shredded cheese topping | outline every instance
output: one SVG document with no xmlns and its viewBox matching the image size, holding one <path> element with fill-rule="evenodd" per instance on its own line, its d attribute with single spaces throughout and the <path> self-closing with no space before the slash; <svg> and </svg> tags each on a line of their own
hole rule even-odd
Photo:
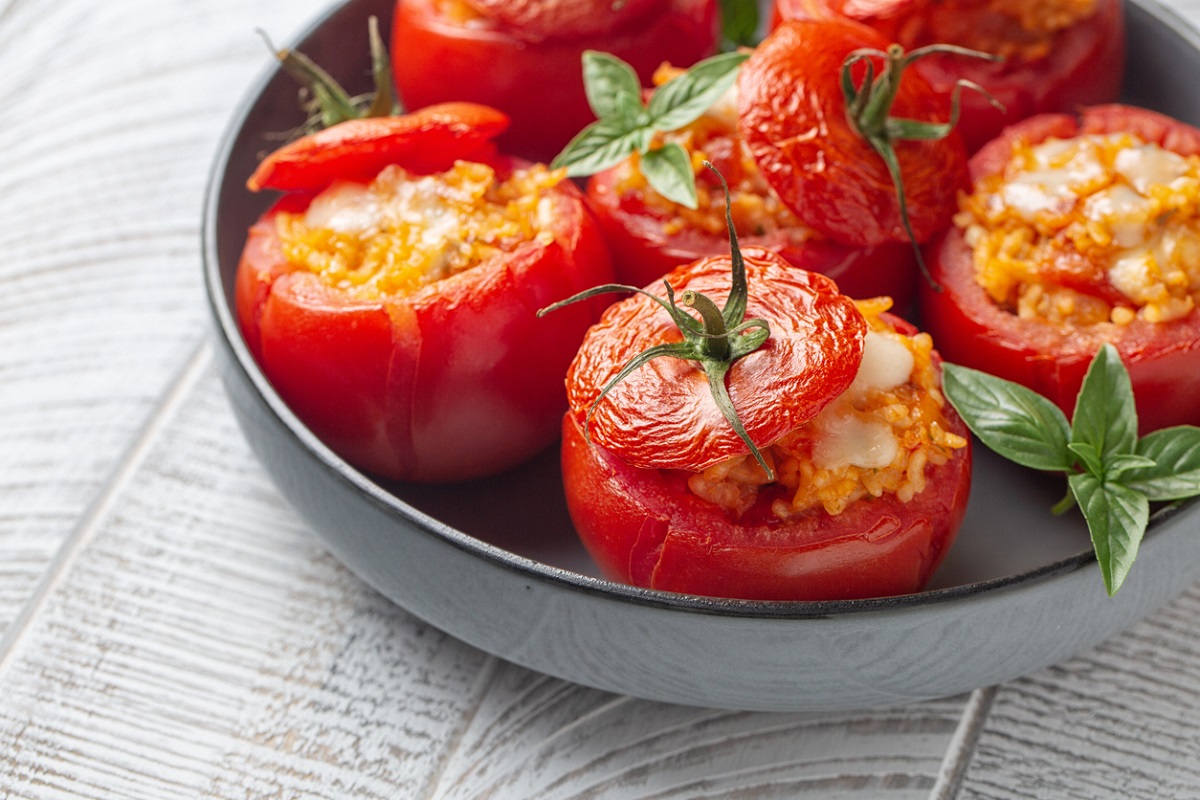
<svg viewBox="0 0 1200 800">
<path fill-rule="evenodd" d="M 688 152 L 697 186 L 697 209 L 691 209 L 668 200 L 653 190 L 641 174 L 637 153 L 616 167 L 615 190 L 619 197 L 631 193 L 640 196 L 646 207 L 667 220 L 664 229 L 669 236 L 693 228 L 719 237 L 726 233 L 725 202 L 722 188 L 703 162 L 707 160 L 718 168 L 729 184 L 731 213 L 736 231 L 741 236 L 760 236 L 783 231 L 794 245 L 808 240 L 816 235 L 803 225 L 772 190 L 744 145 L 738 132 L 736 87 L 733 87 L 701 117 L 681 129 L 656 136 L 655 146 L 668 142 L 677 143 Z M 655 85 L 661 85 L 685 71 L 665 64 L 656 71 L 653 78 Z"/>
<path fill-rule="evenodd" d="M 1055 37 L 1068 28 L 1093 16 L 1097 9 L 1097 0 L 943 0 L 935 4 L 936 10 L 912 18 L 902 24 L 897 38 L 909 48 L 934 43 L 949 43 L 1001 56 L 1008 60 L 1033 60 L 1047 56 L 1051 51 Z"/>
<path fill-rule="evenodd" d="M 860 499 L 891 494 L 907 503 L 926 488 L 926 469 L 949 462 L 955 451 L 968 445 L 966 439 L 950 431 L 943 412 L 945 402 L 932 358 L 932 339 L 923 332 L 910 337 L 896 332 L 879 316 L 891 306 L 890 297 L 855 302 L 869 323 L 862 367 L 851 387 L 813 419 L 762 451 L 777 476 L 775 485 L 783 490 L 770 508 L 775 517 L 787 521 L 818 509 L 835 516 Z M 723 461 L 689 478 L 690 491 L 720 507 L 734 519 L 743 515 L 757 502 L 761 492 L 773 486 L 751 454 Z"/>
<path fill-rule="evenodd" d="M 1137 318 L 1162 323 L 1189 314 L 1200 299 L 1200 157 L 1184 157 L 1128 133 L 1048 140 L 1034 147 L 1019 141 L 1005 170 L 978 183 L 970 195 L 960 198 L 960 211 L 955 220 L 972 250 L 976 279 L 996 303 L 1025 319 L 1084 325 L 1106 322 L 1125 325 Z"/>
<path fill-rule="evenodd" d="M 372 299 L 411 292 L 422 286 L 470 268 L 499 253 L 511 251 L 524 242 L 553 240 L 554 198 L 550 193 L 566 174 L 540 165 L 514 172 L 505 180 L 499 180 L 492 166 L 459 161 L 447 172 L 422 176 L 411 175 L 396 165 L 387 167 L 368 185 L 345 182 L 333 185 L 315 199 L 303 214 L 280 213 L 275 220 L 286 258 L 295 268 L 311 270 L 327 284 L 357 298 Z"/>
</svg>

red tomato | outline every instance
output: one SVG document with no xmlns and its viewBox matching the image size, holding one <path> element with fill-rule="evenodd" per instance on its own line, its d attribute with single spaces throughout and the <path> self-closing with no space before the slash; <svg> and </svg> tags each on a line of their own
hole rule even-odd
<svg viewBox="0 0 1200 800">
<path fill-rule="evenodd" d="M 499 471 L 526 459 L 554 441 L 565 400 L 561 379 L 584 332 L 597 315 L 597 306 L 573 306 L 545 319 L 536 318 L 536 309 L 611 279 L 611 268 L 600 235 L 574 186 L 564 181 L 546 195 L 553 206 L 552 236 L 528 241 L 476 265 L 405 294 L 386 294 L 377 300 L 356 299 L 286 258 L 275 218 L 280 212 L 303 212 L 314 198 L 311 192 L 288 195 L 251 228 L 236 280 L 236 306 L 244 337 L 267 378 L 300 419 L 333 450 L 358 468 L 390 478 L 414 481 L 455 481 Z M 366 157 L 427 171 L 447 168 L 460 156 L 472 158 L 479 150 L 478 136 L 446 137 L 440 125 L 431 130 L 417 125 L 406 138 L 387 135 L 373 145 L 358 139 L 317 161 L 319 174 L 336 174 L 340 159 L 359 164 Z M 520 164 L 499 155 L 487 161 L 502 176 Z M 311 141 L 294 147 L 306 152 L 320 147 Z"/>
<path fill-rule="evenodd" d="M 1169 322 L 1147 322 L 1139 317 L 1124 326 L 1106 322 L 1083 326 L 1060 324 L 1021 318 L 996 304 L 976 281 L 971 249 L 966 245 L 961 229 L 951 228 L 926 251 L 932 275 L 944 291 L 920 288 L 921 319 L 948 361 L 974 367 L 1027 386 L 1051 399 L 1070 416 L 1086 369 L 1103 343 L 1115 345 L 1131 374 L 1142 433 L 1176 424 L 1200 424 L 1200 311 Z M 976 181 L 1000 172 L 1008 161 L 1016 140 L 1035 144 L 1050 138 L 1068 139 L 1081 134 L 1131 132 L 1182 155 L 1200 154 L 1200 130 L 1151 111 L 1113 104 L 1085 110 L 1079 118 L 1059 114 L 1035 116 L 1007 129 L 1002 136 L 982 149 L 971 160 L 971 176 Z M 1070 285 L 1077 270 L 1066 253 L 1056 266 L 1056 279 Z M 1099 296 L 1104 289 L 1076 283 L 1074 288 Z"/>
<path fill-rule="evenodd" d="M 608 34 L 638 22 L 654 9 L 658 0 L 465 0 L 468 4 L 500 26 L 507 28 L 516 36 L 531 41 L 541 41 L 548 38 L 562 38 L 564 30 L 576 36 Z"/>
<path fill-rule="evenodd" d="M 551 160 L 594 116 L 584 95 L 581 60 L 584 50 L 604 50 L 631 64 L 646 83 L 661 61 L 687 66 L 716 51 L 718 40 L 716 0 L 663 0 L 654 4 L 641 0 L 624 4 L 617 15 L 611 13 L 612 0 L 591 0 L 585 3 L 476 1 L 474 9 L 462 3 L 433 0 L 401 0 L 396 8 L 391 49 L 397 89 L 409 109 L 451 100 L 467 100 L 495 106 L 512 117 L 512 128 L 500 142 L 505 151 L 536 160 Z"/>
<path fill-rule="evenodd" d="M 893 181 L 883 160 L 849 122 L 839 76 L 846 57 L 859 48 L 885 49 L 889 43 L 875 31 L 855 22 L 831 20 L 788 22 L 775 29 L 743 66 L 738 81 L 740 130 L 761 171 L 777 193 L 803 223 L 834 242 L 861 247 L 908 241 Z M 914 239 L 923 243 L 947 225 L 956 207 L 956 194 L 966 181 L 966 154 L 960 138 L 953 131 L 946 139 L 894 143 L 904 184 Z M 942 101 L 920 76 L 908 69 L 900 83 L 891 116 L 922 121 L 946 121 Z"/>
<path fill-rule="evenodd" d="M 1017 15 L 1037 7 L 1012 4 L 1008 13 L 995 7 L 999 4 L 979 0 L 775 0 L 774 21 L 839 16 L 861 21 L 908 49 L 936 43 L 956 44 L 1005 56 L 1003 63 L 937 53 L 921 60 L 915 66 L 937 92 L 948 96 L 959 78 L 976 82 L 1006 107 L 1003 112 L 992 106 L 982 95 L 969 91 L 962 94 L 963 115 L 958 129 L 972 152 L 997 135 L 1003 127 L 1032 115 L 1047 112 L 1072 112 L 1082 106 L 1115 101 L 1121 86 L 1125 53 L 1125 26 L 1122 0 L 1097 0 L 1094 13 L 1062 29 L 1039 36 L 1023 28 Z"/>
<path fill-rule="evenodd" d="M 368 181 L 389 163 L 403 163 L 410 172 L 426 174 L 446 169 L 456 158 L 485 160 L 496 153 L 495 138 L 506 130 L 509 121 L 504 114 L 490 107 L 467 103 L 444 103 L 398 117 L 366 118 L 350 120 L 296 140 L 273 152 L 263 160 L 246 184 L 253 192 L 264 188 L 282 191 L 317 191 L 337 180 Z"/>
<path fill-rule="evenodd" d="M 640 295 L 612 306 L 588 335 L 567 378 L 571 409 L 563 421 L 562 469 L 569 510 L 583 542 L 601 569 L 612 579 L 661 590 L 715 596 L 776 600 L 831 599 L 904 594 L 922 587 L 949 548 L 966 508 L 970 475 L 970 451 L 965 446 L 944 464 L 928 470 L 926 488 L 904 504 L 893 494 L 857 500 L 836 516 L 816 508 L 785 521 L 773 515 L 770 504 L 781 497 L 782 487 L 766 486 L 748 512 L 733 520 L 719 506 L 692 493 L 687 481 L 697 470 L 748 451 L 715 406 L 703 373 L 689 362 L 664 357 L 650 361 L 614 387 L 596 407 L 584 436 L 583 423 L 600 388 L 630 358 L 653 344 L 680 339 L 662 308 Z M 762 447 L 811 419 L 846 389 L 858 372 L 867 324 L 853 304 L 822 276 L 799 271 L 769 251 L 753 250 L 745 252 L 749 285 L 748 317 L 766 317 L 773 335 L 762 348 L 734 363 L 726 379 L 732 401 L 752 440 Z M 700 290 L 720 303 L 728 292 L 729 257 L 707 259 L 680 268 L 667 276 L 673 288 Z M 967 429 L 947 405 L 948 429 L 965 438 Z M 904 334 L 915 331 L 897 318 L 889 319 Z"/>
<path fill-rule="evenodd" d="M 641 287 L 656 282 L 674 267 L 706 257 L 728 253 L 729 246 L 722 215 L 720 232 L 712 232 L 674 218 L 661 204 L 647 203 L 647 190 L 621 189 L 621 167 L 613 167 L 589 178 L 587 196 L 607 241 L 619 281 Z M 779 228 L 765 234 L 754 231 L 753 222 L 737 223 L 739 240 L 746 247 L 759 247 L 778 253 L 798 268 L 833 277 L 842 292 L 853 297 L 892 296 L 898 309 L 909 309 L 915 302 L 915 286 L 918 275 L 914 251 L 909 243 L 890 242 L 871 247 L 856 247 L 830 242 L 797 225 L 791 229 Z M 720 159 L 716 150 L 723 145 L 740 149 L 740 144 L 730 138 L 709 143 L 701 149 L 734 187 L 742 168 L 732 158 Z M 704 182 L 711 177 L 705 170 L 698 178 Z M 719 192 L 718 186 L 710 186 L 710 191 Z"/>
</svg>

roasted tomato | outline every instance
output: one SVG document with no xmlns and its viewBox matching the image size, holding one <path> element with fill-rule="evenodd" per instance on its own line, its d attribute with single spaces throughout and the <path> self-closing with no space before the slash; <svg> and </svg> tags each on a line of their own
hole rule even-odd
<svg viewBox="0 0 1200 800">
<path fill-rule="evenodd" d="M 1114 105 L 1086 109 L 1081 116 L 1039 115 L 1012 127 L 974 156 L 970 165 L 975 188 L 963 198 L 956 225 L 927 251 L 933 277 L 945 291 L 921 290 L 921 317 L 948 360 L 1019 382 L 1052 399 L 1070 416 L 1087 366 L 1103 343 L 1113 343 L 1130 371 L 1142 432 L 1170 425 L 1200 423 L 1200 313 L 1196 309 L 1200 289 L 1200 130 L 1148 110 Z"/>
<path fill-rule="evenodd" d="M 921 589 L 950 546 L 965 509 L 971 472 L 967 430 L 940 394 L 940 364 L 929 337 L 885 312 L 889 300 L 850 301 L 826 277 L 798 270 L 772 252 L 748 248 L 745 261 L 748 292 L 746 316 L 769 323 L 770 337 L 757 349 L 733 362 L 723 380 L 748 440 L 735 433 L 710 389 L 709 376 L 693 361 L 663 356 L 647 361 L 601 395 L 614 376 L 639 352 L 684 338 L 663 306 L 640 293 L 609 308 L 588 334 L 567 377 L 571 411 L 564 417 L 562 467 L 569 512 L 585 545 L 606 576 L 653 589 L 712 596 L 778 600 L 857 598 L 908 593 Z M 725 255 L 685 265 L 665 277 L 680 298 L 699 293 L 717 302 L 730 294 L 731 259 Z M 763 462 L 749 453 L 753 441 Z"/>
<path fill-rule="evenodd" d="M 915 301 L 916 263 L 911 246 L 894 241 L 864 248 L 830 241 L 804 225 L 767 184 L 745 145 L 738 129 L 736 91 L 729 94 L 700 118 L 681 129 L 660 136 L 683 146 L 691 157 L 697 185 L 698 208 L 690 209 L 656 193 L 636 166 L 636 157 L 591 177 L 586 191 L 609 246 L 619 279 L 640 286 L 655 282 L 674 267 L 728 251 L 722 189 L 711 171 L 703 167 L 704 160 L 712 163 L 728 182 L 732 191 L 731 206 L 738 237 L 744 245 L 761 247 L 780 254 L 795 266 L 832 277 L 844 293 L 856 297 L 891 295 L 900 309 L 906 309 Z M 656 72 L 655 82 L 661 84 L 681 71 L 665 66 Z"/>
<path fill-rule="evenodd" d="M 840 76 L 850 54 L 862 49 L 885 52 L 890 44 L 880 34 L 856 22 L 832 19 L 788 22 L 776 28 L 742 67 L 738 82 L 740 128 L 744 141 L 766 180 L 802 223 L 831 241 L 860 248 L 910 240 L 895 183 L 884 159 L 861 132 L 866 123 L 884 131 L 884 119 L 852 121 Z M 907 214 L 913 241 L 924 242 L 948 225 L 955 208 L 957 191 L 966 185 L 966 153 L 960 137 L 953 131 L 941 139 L 895 139 L 891 141 L 907 200 Z M 911 68 L 898 77 L 898 65 L 873 58 L 873 76 L 895 75 L 895 96 L 887 110 L 889 120 L 903 119 L 923 123 L 946 122 L 943 99 Z M 866 63 L 859 61 L 850 76 L 862 84 Z M 876 103 L 866 102 L 864 112 L 878 111 Z"/>
<path fill-rule="evenodd" d="M 715 51 L 719 40 L 716 0 L 651 0 L 566 2 L 562 0 L 399 0 L 395 12 L 392 43 L 397 89 L 408 108 L 416 108 L 455 99 L 489 104 L 509 114 L 513 124 L 501 144 L 506 151 L 537 160 L 549 160 L 594 117 L 584 93 L 580 56 L 588 49 L 609 52 L 632 64 L 645 83 L 663 60 L 687 66 Z"/>
<path fill-rule="evenodd" d="M 966 79 L 983 87 L 1005 107 L 1002 112 L 983 96 L 972 92 L 964 93 L 962 119 L 959 128 L 971 152 L 998 134 L 1002 128 L 1031 115 L 1048 112 L 1073 112 L 1081 106 L 1112 102 L 1120 92 L 1125 54 L 1123 0 L 843 0 L 775 0 L 774 21 L 837 16 L 863 22 L 909 50 L 934 43 L 953 44 L 1000 56 L 1004 61 L 994 62 L 938 54 L 922 60 L 916 68 L 937 91 L 948 95 L 957 80 Z"/>
<path fill-rule="evenodd" d="M 489 152 L 491 137 L 503 129 L 506 117 L 493 109 L 452 103 L 397 118 L 350 121 L 297 141 L 265 159 L 250 186 L 293 190 L 251 228 L 236 280 L 236 307 L 246 341 L 270 382 L 301 420 L 332 449 L 358 468 L 390 478 L 415 481 L 450 481 L 492 473 L 522 461 L 553 442 L 566 401 L 561 378 L 598 307 L 578 306 L 552 318 L 536 319 L 536 309 L 612 277 L 601 237 L 577 190 L 557 172 Z"/>
</svg>

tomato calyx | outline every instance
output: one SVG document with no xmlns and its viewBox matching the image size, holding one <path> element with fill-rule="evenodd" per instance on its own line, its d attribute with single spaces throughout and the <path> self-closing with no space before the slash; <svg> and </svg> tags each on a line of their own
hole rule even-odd
<svg viewBox="0 0 1200 800">
<path fill-rule="evenodd" d="M 917 262 L 925 278 L 935 290 L 940 290 L 928 271 L 911 224 L 902 174 L 894 146 L 895 142 L 940 140 L 948 137 L 958 123 L 961 109 L 960 96 L 963 89 L 979 92 L 1001 111 L 1004 107 L 978 84 L 964 79 L 956 81 L 951 95 L 949 120 L 941 123 L 894 117 L 890 113 L 895 100 L 903 73 L 913 62 L 935 53 L 951 54 L 994 61 L 1003 60 L 999 56 L 954 45 L 936 44 L 905 51 L 901 45 L 893 43 L 884 51 L 872 48 L 861 48 L 850 53 L 843 62 L 840 78 L 841 87 L 845 100 L 847 118 L 851 126 L 885 162 L 896 192 L 902 224 L 915 251 Z M 860 63 L 866 70 L 861 82 L 856 84 L 852 73 Z M 883 69 L 876 75 L 876 59 L 883 59 Z"/>
<path fill-rule="evenodd" d="M 763 346 L 771 336 L 769 323 L 763 318 L 746 319 L 748 292 L 745 263 L 739 248 L 725 179 L 708 161 L 704 165 L 717 175 L 725 191 L 726 219 L 730 242 L 731 268 L 730 292 L 723 307 L 719 308 L 713 300 L 703 293 L 687 290 L 676 300 L 673 287 L 665 280 L 666 301 L 639 287 L 615 284 L 596 287 L 540 310 L 539 317 L 563 306 L 601 294 L 616 292 L 634 292 L 647 296 L 667 311 L 683 337 L 681 341 L 655 345 L 634 356 L 604 385 L 589 407 L 587 415 L 588 424 L 600 401 L 619 383 L 647 362 L 665 356 L 696 362 L 705 374 L 714 401 L 726 420 L 749 449 L 770 480 L 774 481 L 774 471 L 747 432 L 733 405 L 726 383 L 726 376 L 734 363 Z M 682 309 L 681 305 L 696 312 L 698 319 Z M 586 434 L 591 424 L 583 426 Z"/>
<path fill-rule="evenodd" d="M 368 21 L 368 28 L 374 88 L 370 94 L 352 96 L 325 70 L 301 52 L 285 48 L 276 50 L 263 31 L 259 31 L 284 70 L 303 87 L 309 97 L 301 105 L 309 116 L 300 130 L 306 134 L 350 120 L 398 116 L 405 111 L 395 95 L 390 59 L 379 31 L 377 17 L 371 16 Z"/>
</svg>

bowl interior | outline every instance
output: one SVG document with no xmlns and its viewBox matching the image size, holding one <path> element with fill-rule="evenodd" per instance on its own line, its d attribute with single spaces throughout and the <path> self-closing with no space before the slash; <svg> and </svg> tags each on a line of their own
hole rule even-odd
<svg viewBox="0 0 1200 800">
<path fill-rule="evenodd" d="M 247 192 L 242 184 L 263 154 L 277 146 L 280 137 L 303 122 L 294 82 L 276 69 L 271 69 L 245 102 L 218 161 L 206 211 L 208 281 L 219 332 L 231 348 L 239 366 L 296 437 L 327 466 L 359 491 L 387 504 L 399 522 L 428 529 L 432 519 L 438 532 L 485 558 L 616 596 L 645 598 L 646 594 L 603 581 L 576 537 L 566 511 L 554 447 L 524 466 L 496 477 L 447 487 L 380 482 L 355 471 L 317 441 L 276 396 L 243 346 L 232 312 L 233 281 L 246 229 L 273 199 Z M 931 599 L 983 591 L 990 586 L 1078 566 L 1091 560 L 1088 532 L 1080 516 L 1052 517 L 1048 510 L 1066 491 L 1062 480 L 1017 468 L 976 446 L 976 471 L 968 513 L 956 544 L 924 594 Z M 1200 67 L 1195 34 L 1154 3 L 1129 4 L 1130 56 L 1123 99 L 1169 113 L 1192 123 L 1200 122 L 1200 87 L 1168 79 L 1187 65 Z M 348 0 L 317 21 L 294 46 L 319 62 L 352 91 L 365 91 L 369 81 L 365 21 L 370 14 L 379 17 L 383 31 L 389 27 L 392 3 L 387 0 Z M 744 604 L 730 604 L 735 613 L 778 613 L 778 604 Z M 694 599 L 661 593 L 654 602 L 689 605 Z M 861 603 L 838 604 L 838 608 L 870 607 L 870 600 Z M 710 614 L 714 602 L 706 599 L 700 604 Z"/>
</svg>

